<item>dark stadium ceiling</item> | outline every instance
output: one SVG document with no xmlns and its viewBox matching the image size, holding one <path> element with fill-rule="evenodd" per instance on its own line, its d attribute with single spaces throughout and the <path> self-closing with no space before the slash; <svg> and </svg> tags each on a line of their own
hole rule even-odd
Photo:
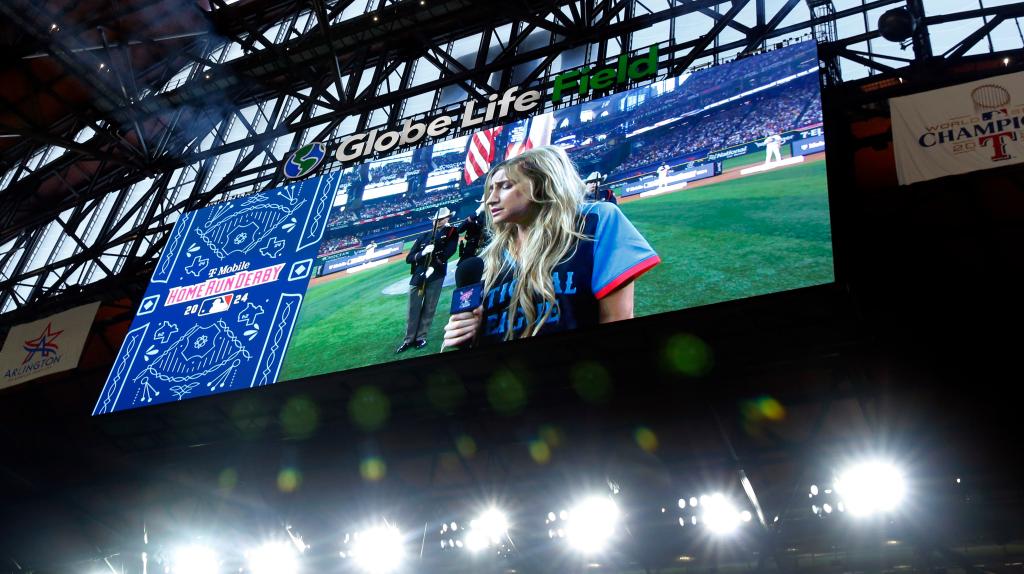
<svg viewBox="0 0 1024 574">
<path fill-rule="evenodd" d="M 648 362 L 657 344 L 623 323 L 600 343 L 588 335 L 561 340 L 564 356 L 598 358 L 615 383 L 611 401 L 581 401 L 569 380 L 570 363 L 550 353 L 501 366 L 533 381 L 528 410 L 516 416 L 495 416 L 482 382 L 496 365 L 483 357 L 457 366 L 465 383 L 461 405 L 442 407 L 424 398 L 424 371 L 432 371 L 443 359 L 413 369 L 399 364 L 339 378 L 278 384 L 257 392 L 231 393 L 212 399 L 157 406 L 91 420 L 81 405 L 92 400 L 95 388 L 76 379 L 57 391 L 52 384 L 23 385 L 0 404 L 0 515 L 0 572 L 71 573 L 140 572 L 140 553 L 150 553 L 149 573 L 182 540 L 201 533 L 226 557 L 289 525 L 313 547 L 307 572 L 349 572 L 336 554 L 343 534 L 378 513 L 396 521 L 418 546 L 422 534 L 431 545 L 409 571 L 581 572 L 595 569 L 545 561 L 567 559 L 547 537 L 544 515 L 567 505 L 582 492 L 599 491 L 614 481 L 631 529 L 601 572 L 674 571 L 681 555 L 690 557 L 687 572 L 768 571 L 832 572 L 839 563 L 872 572 L 883 553 L 887 565 L 971 566 L 1009 560 L 983 541 L 995 527 L 980 517 L 996 508 L 991 498 L 969 501 L 988 486 L 975 467 L 964 467 L 971 438 L 934 414 L 935 389 L 887 392 L 866 379 L 890 374 L 860 372 L 869 362 L 808 355 L 807 349 L 835 346 L 835 324 L 851 320 L 819 293 L 782 295 L 804 308 L 800 322 L 829 321 L 830 328 L 797 337 L 777 300 L 734 304 L 729 312 L 698 310 L 688 326 L 708 338 L 721 365 L 708 379 L 637 366 Z M 904 453 L 899 462 L 928 481 L 916 479 L 913 511 L 884 528 L 884 539 L 849 537 L 850 521 L 842 516 L 815 516 L 807 490 L 812 483 L 828 489 L 832 471 L 848 454 L 873 451 Z M 463 554 L 445 558 L 426 534 L 443 521 L 464 521 L 488 498 L 499 501 L 513 517 L 519 554 L 508 561 L 473 563 Z M 757 514 L 744 492 L 743 479 L 748 478 L 770 529 L 754 519 L 737 539 L 716 543 L 692 523 L 680 528 L 678 499 L 720 491 Z M 359 425 L 349 405 L 354 388 L 387 379 L 391 406 L 388 424 L 372 432 Z M 312 425 L 291 426 L 284 414 L 300 404 L 317 412 Z M 375 457 L 386 462 L 386 480 L 369 481 L 361 468 Z M 292 490 L 280 486 L 287 472 L 298 473 L 303 487 Z M 966 549 L 947 541 L 963 529 L 973 537 Z M 537 350 L 547 344 L 540 340 L 523 342 Z M 885 540 L 898 540 L 900 548 L 885 547 Z M 980 516 L 953 523 L 973 511 Z M 927 538 L 914 528 L 929 527 Z"/>
<path fill-rule="evenodd" d="M 666 375 L 653 366 L 637 371 L 661 341 L 641 326 L 625 326 L 599 343 L 580 337 L 566 352 L 606 360 L 621 393 L 616 405 L 581 405 L 556 359 L 526 365 L 548 392 L 513 422 L 491 418 L 477 382 L 495 366 L 481 361 L 464 367 L 469 399 L 457 418 L 443 418 L 425 408 L 416 377 L 401 367 L 235 394 L 177 409 L 159 407 L 96 423 L 85 415 L 106 366 L 65 379 L 5 390 L 0 408 L 0 508 L 0 572 L 111 572 L 121 556 L 140 553 L 143 531 L 161 545 L 184 524 L 265 526 L 287 518 L 311 541 L 335 537 L 344 510 L 393 497 L 417 518 L 460 505 L 480 484 L 502 483 L 511 498 L 534 502 L 562 496 L 551 476 L 567 469 L 624 470 L 623 488 L 671 504 L 684 480 L 736 486 L 737 468 L 750 475 L 763 506 L 784 515 L 783 536 L 752 540 L 753 553 L 696 563 L 695 571 L 753 570 L 758 555 L 777 571 L 882 570 L 913 565 L 922 571 L 1000 571 L 1021 549 L 991 543 L 1018 524 L 1019 492 L 990 489 L 984 474 L 958 492 L 949 481 L 928 486 L 937 495 L 919 520 L 933 530 L 904 545 L 834 547 L 856 537 L 811 515 L 805 487 L 844 448 L 874 441 L 894 449 L 909 443 L 927 446 L 907 457 L 949 480 L 982 451 L 957 416 L 994 408 L 989 426 L 1016 410 L 1013 402 L 934 389 L 884 389 L 920 374 L 883 363 L 863 340 L 889 333 L 860 333 L 850 310 L 820 289 L 688 312 L 688 325 L 714 343 L 721 369 L 705 381 Z M 677 68 L 708 64 L 814 31 L 840 59 L 829 73 L 849 71 L 847 64 L 869 65 L 884 78 L 907 63 L 893 60 L 869 24 L 847 34 L 831 22 L 868 21 L 903 0 L 841 2 L 801 1 L 571 2 L 566 3 L 465 1 L 345 2 L 244 1 L 232 4 L 165 1 L 7 2 L 0 3 L 0 75 L 0 310 L 5 323 L 42 316 L 49 307 L 140 293 L 177 214 L 225 197 L 273 186 L 280 181 L 278 159 L 299 142 L 336 137 L 518 84 L 546 80 L 553 71 L 645 46 L 659 33 Z M 394 381 L 393 429 L 373 437 L 354 428 L 346 410 L 353 388 L 374 378 Z M 953 58 L 984 44 L 984 34 L 1022 15 L 1021 4 L 976 9 L 972 3 L 955 14 L 929 16 L 931 24 L 971 23 L 944 51 Z M 405 490 L 360 498 L 358 463 L 375 448 L 389 453 L 389 472 Z M 561 433 L 569 463 L 546 475 L 535 470 L 525 448 L 549 422 Z M 306 440 L 289 434 L 279 414 L 293 399 L 314 400 L 320 411 L 320 433 Z M 785 425 L 750 425 L 742 409 L 768 386 L 789 409 Z M 645 423 L 663 434 L 658 463 L 637 453 L 633 432 Z M 278 472 L 289 464 L 303 470 L 306 488 L 293 497 L 277 488 Z M 973 364 L 947 376 L 980 389 L 992 374 Z M 477 436 L 475 459 L 451 447 L 461 433 Z M 968 355 L 981 336 L 966 330 L 949 350 Z M 651 568 L 678 569 L 681 556 L 650 553 Z M 224 469 L 234 468 L 237 484 L 224 488 Z M 952 403 L 961 410 L 946 417 L 933 416 Z M 883 565 L 883 554 L 894 548 L 904 551 Z"/>
<path fill-rule="evenodd" d="M 463 0 L 246 1 L 229 4 L 219 1 L 36 2 L 17 0 L 0 3 L 4 48 L 0 114 L 0 315 L 59 302 L 66 305 L 98 293 L 136 293 L 140 282 L 123 278 L 145 276 L 177 214 L 217 199 L 264 188 L 281 181 L 276 166 L 282 154 L 302 141 L 335 138 L 359 129 L 387 124 L 469 97 L 482 98 L 513 83 L 543 82 L 557 69 L 596 61 L 659 41 L 673 71 L 709 64 L 812 34 L 823 43 L 828 82 L 840 82 L 842 74 L 887 73 L 909 62 L 908 53 L 879 38 L 872 19 L 904 0 L 851 1 L 753 0 L 490 2 Z M 1019 4 L 933 14 L 914 0 L 909 7 L 926 12 L 929 26 L 981 22 L 972 33 L 958 35 L 944 55 L 951 59 L 992 46 L 990 33 L 1009 29 L 1024 10 Z M 929 53 L 924 26 L 914 44 L 919 57 Z"/>
</svg>

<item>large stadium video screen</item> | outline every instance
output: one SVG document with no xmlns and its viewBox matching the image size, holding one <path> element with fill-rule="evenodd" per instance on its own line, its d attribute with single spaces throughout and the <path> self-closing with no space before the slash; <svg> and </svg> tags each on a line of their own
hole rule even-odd
<svg viewBox="0 0 1024 574">
<path fill-rule="evenodd" d="M 491 112 L 465 106 L 459 138 L 442 139 L 453 117 L 438 116 L 417 127 L 407 121 L 400 132 L 353 134 L 338 144 L 337 155 L 387 153 L 368 140 L 397 145 L 401 138 L 420 138 L 399 153 L 360 162 L 354 156 L 350 166 L 184 214 L 175 224 L 92 414 L 100 415 L 443 352 L 453 353 L 572 331 L 602 329 L 601 324 L 832 282 L 834 276 L 816 45 L 803 43 L 542 113 L 503 114 L 499 110 L 530 105 L 542 111 L 541 92 L 514 88 L 492 99 Z M 579 72 L 562 73 L 568 87 L 584 85 Z M 656 49 L 637 60 L 655 73 Z M 592 73 L 594 83 L 614 79 L 611 69 Z M 628 56 L 621 56 L 619 72 L 624 78 Z"/>
<path fill-rule="evenodd" d="M 658 314 L 835 281 L 816 44 L 804 42 L 499 126 L 486 126 L 471 135 L 426 145 L 399 157 L 360 164 L 405 187 L 396 194 L 344 186 L 345 200 L 334 200 L 335 215 L 324 236 L 280 373 L 280 379 L 299 379 L 441 352 L 448 331 L 448 353 L 578 329 L 600 329 L 601 323 Z M 456 288 L 460 270 L 476 266 L 484 285 L 476 290 Z"/>
</svg>

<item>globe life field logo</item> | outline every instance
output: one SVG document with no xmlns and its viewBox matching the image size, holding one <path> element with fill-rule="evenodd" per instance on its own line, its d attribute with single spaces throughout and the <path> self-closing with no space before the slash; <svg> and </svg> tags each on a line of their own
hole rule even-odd
<svg viewBox="0 0 1024 574">
<path fill-rule="evenodd" d="M 389 152 L 397 147 L 412 146 L 430 138 L 442 138 L 457 130 L 463 131 L 512 120 L 513 116 L 528 114 L 542 107 L 542 92 L 530 89 L 523 90 L 518 86 L 512 86 L 503 92 L 489 95 L 485 102 L 470 98 L 463 104 L 461 113 L 455 116 L 445 113 L 420 120 L 409 118 L 393 129 L 377 127 L 366 132 L 349 135 L 341 139 L 335 154 L 336 160 L 344 164 Z M 658 45 L 651 45 L 645 53 L 631 56 L 621 53 L 614 64 L 593 69 L 586 67 L 561 73 L 555 78 L 551 101 L 556 105 L 572 94 L 583 98 L 595 92 L 605 92 L 656 76 L 659 62 Z M 308 175 L 322 162 L 326 154 L 326 145 L 315 141 L 300 148 L 286 160 L 283 169 L 286 178 L 295 179 Z"/>
<path fill-rule="evenodd" d="M 288 158 L 284 164 L 283 169 L 284 176 L 289 179 L 295 179 L 304 177 L 317 168 L 322 162 L 326 156 L 326 148 L 325 144 L 318 142 L 312 142 L 301 147 L 297 150 Z"/>
</svg>

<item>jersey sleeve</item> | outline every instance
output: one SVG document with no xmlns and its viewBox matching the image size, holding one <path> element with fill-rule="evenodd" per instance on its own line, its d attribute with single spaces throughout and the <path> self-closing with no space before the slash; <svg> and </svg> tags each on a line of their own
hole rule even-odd
<svg viewBox="0 0 1024 574">
<path fill-rule="evenodd" d="M 601 299 L 623 285 L 635 279 L 655 266 L 662 261 L 646 240 L 616 205 L 605 202 L 592 204 L 591 211 L 598 219 L 594 235 L 594 267 L 591 280 L 593 293 L 597 299 Z"/>
</svg>

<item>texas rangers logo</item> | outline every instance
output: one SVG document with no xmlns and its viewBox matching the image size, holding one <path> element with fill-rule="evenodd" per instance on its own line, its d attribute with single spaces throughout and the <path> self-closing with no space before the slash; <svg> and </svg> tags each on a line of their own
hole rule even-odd
<svg viewBox="0 0 1024 574">
<path fill-rule="evenodd" d="M 57 353 L 59 346 L 53 341 L 63 333 L 63 330 L 52 332 L 52 323 L 48 323 L 41 335 L 37 338 L 24 341 L 23 348 L 28 354 L 22 362 L 23 365 L 34 359 L 38 352 L 42 358 L 46 358 Z"/>
<path fill-rule="evenodd" d="M 286 161 L 283 168 L 284 176 L 289 179 L 294 179 L 301 178 L 307 175 L 317 168 L 326 156 L 326 147 L 323 143 L 317 142 L 312 142 L 301 147 L 292 154 Z"/>
<path fill-rule="evenodd" d="M 1004 86 L 996 84 L 986 84 L 974 88 L 969 95 L 975 115 L 961 115 L 927 127 L 917 140 L 922 148 L 945 147 L 953 154 L 987 155 L 992 163 L 1015 159 L 1019 154 L 1012 153 L 1020 148 L 1020 142 L 1024 141 L 1024 106 L 1013 103 L 1010 91 Z"/>
</svg>

